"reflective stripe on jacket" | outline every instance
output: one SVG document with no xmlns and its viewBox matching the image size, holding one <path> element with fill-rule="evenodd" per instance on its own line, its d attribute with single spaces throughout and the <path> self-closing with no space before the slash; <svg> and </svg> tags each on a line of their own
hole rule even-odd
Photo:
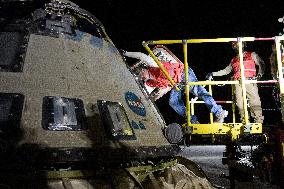
<svg viewBox="0 0 284 189">
<path fill-rule="evenodd" d="M 252 53 L 250 52 L 244 52 L 243 56 L 244 58 L 243 62 L 244 64 L 244 74 L 246 78 L 256 77 L 256 70 L 255 63 L 252 57 Z M 233 70 L 233 79 L 236 80 L 240 78 L 240 66 L 239 57 L 237 56 L 232 59 L 231 63 Z"/>
<path fill-rule="evenodd" d="M 146 83 L 149 86 L 154 87 L 165 88 L 169 86 L 170 84 L 170 82 L 166 77 L 162 71 L 159 67 L 149 67 L 148 70 L 151 75 L 151 79 L 147 80 Z M 161 62 L 175 83 L 177 83 L 181 82 L 181 77 L 184 69 L 184 65 L 181 63 L 162 62 Z"/>
</svg>

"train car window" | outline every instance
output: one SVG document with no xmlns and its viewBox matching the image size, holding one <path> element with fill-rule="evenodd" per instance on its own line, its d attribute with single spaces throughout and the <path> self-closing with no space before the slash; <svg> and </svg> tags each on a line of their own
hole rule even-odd
<svg viewBox="0 0 284 189">
<path fill-rule="evenodd" d="M 110 136 L 115 139 L 124 140 L 135 140 L 136 138 L 135 134 L 130 124 L 128 117 L 124 108 L 120 103 L 100 100 L 96 103 L 98 103 L 99 112 L 104 125 L 107 133 Z"/>
<path fill-rule="evenodd" d="M 23 38 L 24 38 L 23 34 L 22 34 L 18 32 L 0 32 L 0 71 L 5 72 L 21 72 L 23 67 L 23 55 L 26 53 L 23 53 Z"/>
<path fill-rule="evenodd" d="M 100 26 L 94 23 L 92 23 L 86 19 L 84 18 L 77 17 L 76 19 L 76 23 L 77 29 L 81 31 L 81 32 L 88 33 L 94 36 L 99 38 L 103 38 L 102 33 Z"/>
<path fill-rule="evenodd" d="M 87 129 L 86 118 L 83 102 L 82 100 L 78 99 L 60 97 L 56 97 L 48 96 L 49 97 L 44 97 L 43 101 L 42 122 L 42 127 L 47 130 L 58 131 L 76 131 L 85 130 Z"/>
<path fill-rule="evenodd" d="M 8 133 L 10 134 L 17 129 L 19 129 L 22 113 L 24 101 L 24 97 L 22 94 L 10 93 L 0 93 L 0 131 L 1 135 L 4 133 Z"/>
</svg>

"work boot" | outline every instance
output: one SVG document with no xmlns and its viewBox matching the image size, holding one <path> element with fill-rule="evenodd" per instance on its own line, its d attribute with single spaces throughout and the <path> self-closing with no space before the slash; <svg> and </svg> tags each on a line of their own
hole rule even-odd
<svg viewBox="0 0 284 189">
<path fill-rule="evenodd" d="M 224 117 L 225 119 L 228 115 L 228 111 L 224 110 L 222 110 L 222 112 L 220 114 L 216 115 L 216 118 L 214 122 L 219 123 L 223 123 L 224 121 Z"/>
</svg>

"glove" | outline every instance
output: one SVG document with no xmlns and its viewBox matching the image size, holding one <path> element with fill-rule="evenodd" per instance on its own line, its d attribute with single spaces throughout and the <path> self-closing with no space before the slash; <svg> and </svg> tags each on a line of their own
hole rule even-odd
<svg viewBox="0 0 284 189">
<path fill-rule="evenodd" d="M 208 73 L 205 78 L 207 80 L 212 80 L 213 78 L 213 73 Z"/>
<path fill-rule="evenodd" d="M 258 73 L 256 77 L 257 80 L 260 80 L 262 78 L 263 74 L 262 73 Z"/>
</svg>

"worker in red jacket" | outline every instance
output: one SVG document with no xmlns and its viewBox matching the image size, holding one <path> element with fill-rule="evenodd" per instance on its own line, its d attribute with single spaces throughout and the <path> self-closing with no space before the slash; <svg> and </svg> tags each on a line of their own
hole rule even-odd
<svg viewBox="0 0 284 189">
<path fill-rule="evenodd" d="M 259 79 L 263 76 L 265 67 L 264 62 L 258 55 L 254 52 L 243 51 L 244 73 L 246 80 L 250 80 Z M 261 102 L 259 97 L 258 88 L 256 83 L 246 84 L 246 93 L 251 113 L 251 115 L 254 119 L 254 123 L 263 123 L 264 118 L 262 114 Z M 227 75 L 232 72 L 233 72 L 232 80 L 240 80 L 240 67 L 239 54 L 233 58 L 228 66 L 222 70 L 215 72 L 207 74 L 207 79 L 212 76 L 220 76 Z M 242 96 L 242 89 L 240 84 L 235 84 L 235 90 L 236 104 L 239 110 L 240 117 L 242 122 L 244 118 L 244 112 Z M 238 53 L 238 42 L 232 42 L 232 48 Z M 257 74 L 256 66 L 258 66 L 258 72 Z M 245 43 L 243 45 L 245 48 Z"/>
<path fill-rule="evenodd" d="M 152 57 L 140 52 L 129 52 L 125 51 L 124 55 L 128 57 L 140 59 L 142 61 L 146 64 L 146 68 L 142 70 L 139 74 L 139 78 L 144 81 L 145 81 L 146 85 L 153 87 L 158 87 L 164 90 L 171 91 L 169 102 L 169 104 L 180 116 L 186 117 L 186 109 L 182 97 L 183 92 L 184 94 L 184 85 L 181 84 L 185 79 L 184 71 L 184 67 L 183 63 L 179 62 L 173 62 L 166 59 L 162 52 L 155 53 L 159 60 L 170 75 L 174 81 L 176 83 L 180 84 L 179 86 L 181 90 L 177 91 L 175 88 L 173 89 L 169 81 L 153 59 Z M 215 122 L 224 122 L 224 118 L 229 114 L 226 110 L 223 110 L 221 106 L 216 104 L 216 103 L 212 96 L 208 93 L 204 87 L 195 85 L 190 87 L 190 92 L 197 97 L 202 99 L 205 103 L 208 108 L 216 117 Z M 189 79 L 190 82 L 194 82 L 198 81 L 194 73 L 191 68 L 188 69 Z M 191 123 L 197 122 L 197 118 L 193 115 L 191 118 Z"/>
</svg>

